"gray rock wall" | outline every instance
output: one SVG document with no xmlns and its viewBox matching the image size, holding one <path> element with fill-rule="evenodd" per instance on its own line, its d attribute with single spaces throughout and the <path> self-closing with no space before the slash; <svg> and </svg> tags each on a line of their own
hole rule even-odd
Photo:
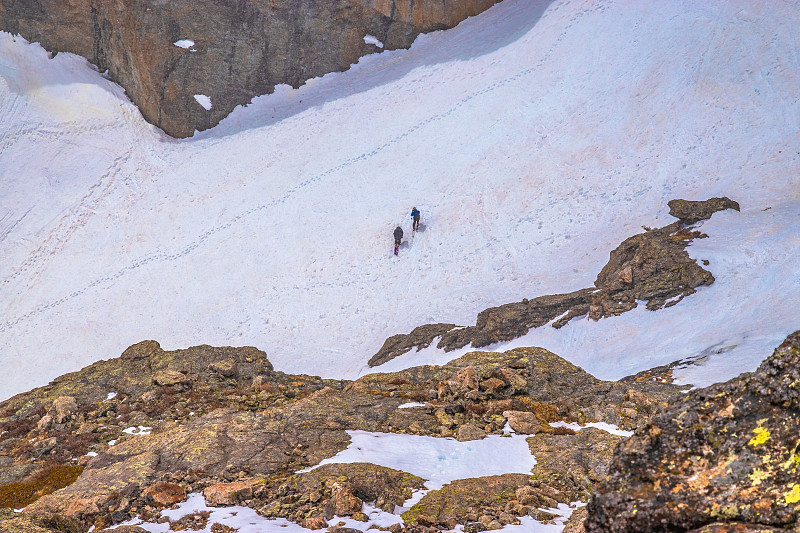
<svg viewBox="0 0 800 533">
<path fill-rule="evenodd" d="M 346 69 L 360 57 L 379 49 L 363 41 L 366 34 L 376 36 L 389 49 L 407 48 L 420 33 L 453 27 L 463 20 L 487 9 L 498 0 L 75 0 L 0 0 L 0 30 L 13 32 L 54 52 L 65 51 L 84 56 L 127 90 L 128 96 L 140 109 L 145 119 L 178 138 L 215 126 L 238 105 L 247 103 L 255 96 L 270 93 L 277 84 L 286 83 L 296 88 L 311 78 Z M 195 93 L 210 96 L 213 106 L 209 112 L 194 100 Z M 181 39 L 192 39 L 196 45 L 189 50 L 172 44 Z"/>
</svg>

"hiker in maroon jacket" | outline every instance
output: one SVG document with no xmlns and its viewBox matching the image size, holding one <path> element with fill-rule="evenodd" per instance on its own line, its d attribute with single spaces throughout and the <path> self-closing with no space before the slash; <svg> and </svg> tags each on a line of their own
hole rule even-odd
<svg viewBox="0 0 800 533">
<path fill-rule="evenodd" d="M 395 246 L 394 247 L 394 255 L 398 255 L 400 245 L 402 241 L 403 235 L 403 231 L 401 227 L 397 226 L 394 231 Z"/>
</svg>

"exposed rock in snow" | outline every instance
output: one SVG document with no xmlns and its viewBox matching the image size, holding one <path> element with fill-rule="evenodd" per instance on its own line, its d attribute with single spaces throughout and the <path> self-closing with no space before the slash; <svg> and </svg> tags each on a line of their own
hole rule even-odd
<svg viewBox="0 0 800 533">
<path fill-rule="evenodd" d="M 462 348 L 470 344 L 476 348 L 514 339 L 527 334 L 530 329 L 550 324 L 556 328 L 562 327 L 574 318 L 586 315 L 595 320 L 620 314 L 637 307 L 639 301 L 645 301 L 647 309 L 655 310 L 674 305 L 687 296 L 695 293 L 697 287 L 714 283 L 714 276 L 699 265 L 685 250 L 693 239 L 706 237 L 699 232 L 684 228 L 683 224 L 709 218 L 714 212 L 729 208 L 739 210 L 738 204 L 726 198 L 715 198 L 701 202 L 670 200 L 671 213 L 682 220 L 629 238 L 611 252 L 609 261 L 597 277 L 594 288 L 583 289 L 566 294 L 549 295 L 503 305 L 485 310 L 478 315 L 476 325 L 457 329 L 451 324 L 434 324 L 417 327 L 409 334 L 392 335 L 369 361 L 370 366 L 378 366 L 414 348 L 421 349 L 430 345 L 436 337 L 441 337 L 437 346 L 447 351 Z"/>
</svg>

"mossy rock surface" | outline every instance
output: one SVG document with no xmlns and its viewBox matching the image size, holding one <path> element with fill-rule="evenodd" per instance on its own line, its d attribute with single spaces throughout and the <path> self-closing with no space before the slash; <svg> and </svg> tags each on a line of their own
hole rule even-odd
<svg viewBox="0 0 800 533">
<path fill-rule="evenodd" d="M 50 494 L 73 483 L 85 468 L 79 465 L 51 465 L 37 472 L 27 480 L 0 485 L 0 507 L 11 508 L 23 508 L 44 495 Z"/>
<path fill-rule="evenodd" d="M 451 529 L 457 524 L 479 521 L 482 517 L 509 523 L 520 523 L 515 517 L 527 513 L 531 507 L 520 504 L 516 494 L 524 487 L 531 488 L 532 477 L 524 474 L 506 474 L 497 476 L 490 476 L 457 480 L 445 485 L 440 489 L 430 491 L 416 504 L 402 515 L 406 524 L 415 524 L 442 529 Z"/>
</svg>

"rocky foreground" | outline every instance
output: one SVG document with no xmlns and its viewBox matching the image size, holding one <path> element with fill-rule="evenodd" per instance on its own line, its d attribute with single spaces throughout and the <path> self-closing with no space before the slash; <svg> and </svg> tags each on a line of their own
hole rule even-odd
<svg viewBox="0 0 800 533">
<path fill-rule="evenodd" d="M 284 517 L 314 529 L 327 526 L 325 520 L 335 515 L 362 518 L 362 502 L 371 502 L 391 512 L 424 483 L 413 475 L 369 464 L 328 465 L 302 474 L 295 473 L 343 450 L 351 440 L 346 430 L 404 433 L 471 440 L 502 433 L 506 424 L 519 433 L 531 434 L 527 442 L 538 463 L 532 475 L 511 474 L 475 480 L 461 480 L 431 492 L 405 514 L 405 528 L 415 532 L 449 529 L 460 522 L 479 530 L 516 522 L 525 515 L 548 519 L 538 508 L 587 499 L 595 484 L 605 478 L 610 453 L 621 438 L 599 430 L 574 431 L 550 426 L 553 421 L 605 422 L 632 430 L 666 407 L 669 398 L 679 392 L 678 387 L 650 379 L 620 383 L 601 381 L 546 350 L 533 348 L 500 353 L 473 352 L 442 367 L 425 366 L 394 373 L 370 375 L 350 383 L 274 372 L 264 353 L 252 348 L 215 348 L 204 346 L 166 353 L 153 341 L 144 341 L 126 350 L 120 358 L 98 363 L 1 404 L 0 454 L 1 505 L 26 509 L 20 514 L 7 514 L 0 518 L 0 531 L 25 531 L 20 524 L 37 524 L 46 531 L 50 520 L 68 521 L 80 532 L 94 525 L 97 530 L 134 517 L 157 520 L 161 509 L 183 500 L 192 492 L 203 492 L 210 503 L 247 505 L 267 517 Z M 409 401 L 423 403 L 423 407 L 397 409 Z"/>
<path fill-rule="evenodd" d="M 503 433 L 504 425 L 524 435 L 537 463 L 532 472 L 456 480 L 425 495 L 391 531 L 434 532 L 464 525 L 467 531 L 497 529 L 527 515 L 544 522 L 554 517 L 542 509 L 580 500 L 590 504 L 574 514 L 565 532 L 692 532 L 800 531 L 800 407 L 800 331 L 791 335 L 757 371 L 718 385 L 686 393 L 648 373 L 616 383 L 598 380 L 545 349 L 527 348 L 501 353 L 473 352 L 443 366 L 426 366 L 344 382 L 274 372 L 264 353 L 252 348 L 213 348 L 206 345 L 167 353 L 151 340 L 130 347 L 120 358 L 101 362 L 1 404 L 3 418 L 0 427 L 0 505 L 25 511 L 0 510 L 0 532 L 83 532 L 94 526 L 96 531 L 134 517 L 159 522 L 161 510 L 185 500 L 189 493 L 201 491 L 210 505 L 245 505 L 266 517 L 283 517 L 312 529 L 326 528 L 334 515 L 368 521 L 362 506 L 366 501 L 390 512 L 424 484 L 423 478 L 368 463 L 331 464 L 298 474 L 348 446 L 350 429 L 472 439 Z M 590 428 L 579 432 L 549 424 L 558 421 L 602 421 L 637 431 L 628 439 Z M 172 524 L 173 530 L 206 528 L 207 517 L 197 513 Z M 420 402 L 420 407 L 397 409 L 408 401 Z M 134 525 L 118 531 L 143 532 Z"/>
</svg>

